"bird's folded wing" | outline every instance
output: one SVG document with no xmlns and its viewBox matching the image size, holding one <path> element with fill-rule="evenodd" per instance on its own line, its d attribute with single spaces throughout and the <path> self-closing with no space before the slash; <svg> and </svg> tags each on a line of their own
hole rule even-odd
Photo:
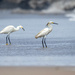
<svg viewBox="0 0 75 75">
<path fill-rule="evenodd" d="M 37 38 L 42 37 L 46 35 L 47 35 L 48 31 L 48 28 L 46 28 L 42 30 L 34 37 Z"/>
</svg>

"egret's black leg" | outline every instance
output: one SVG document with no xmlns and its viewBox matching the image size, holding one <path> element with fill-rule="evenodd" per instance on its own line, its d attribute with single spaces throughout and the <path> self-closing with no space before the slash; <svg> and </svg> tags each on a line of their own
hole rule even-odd
<svg viewBox="0 0 75 75">
<path fill-rule="evenodd" d="M 8 39 L 10 44 L 11 44 L 10 37 L 8 34 Z"/>
<path fill-rule="evenodd" d="M 8 34 L 6 37 L 6 45 L 8 45 Z"/>
<path fill-rule="evenodd" d="M 44 42 L 47 49 L 46 41 L 46 38 L 44 38 Z"/>
<path fill-rule="evenodd" d="M 42 38 L 42 45 L 44 49 L 44 38 Z"/>
</svg>

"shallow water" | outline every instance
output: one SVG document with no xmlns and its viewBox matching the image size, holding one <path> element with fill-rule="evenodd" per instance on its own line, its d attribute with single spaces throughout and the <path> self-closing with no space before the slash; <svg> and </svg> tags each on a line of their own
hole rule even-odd
<svg viewBox="0 0 75 75">
<path fill-rule="evenodd" d="M 21 24 L 25 28 L 25 32 L 20 29 L 20 30 L 11 34 L 10 36 L 12 44 L 7 46 L 5 45 L 5 41 L 6 35 L 2 34 L 1 33 L 0 40 L 0 66 L 75 66 L 75 32 L 74 34 L 75 30 L 75 22 L 71 22 L 63 15 L 38 15 L 26 14 L 28 15 L 20 14 L 13 14 L 13 15 L 6 13 L 8 14 L 4 16 L 4 12 L 2 16 L 1 14 L 0 21 L 0 30 L 1 30 L 8 25 L 14 25 L 16 27 Z M 43 29 L 48 21 L 50 21 L 51 20 L 55 22 L 59 23 L 59 25 L 53 25 L 53 30 L 47 37 L 47 42 L 48 48 L 42 48 L 41 40 L 43 39 L 39 38 L 41 39 L 35 39 L 35 35 L 42 29 Z"/>
</svg>

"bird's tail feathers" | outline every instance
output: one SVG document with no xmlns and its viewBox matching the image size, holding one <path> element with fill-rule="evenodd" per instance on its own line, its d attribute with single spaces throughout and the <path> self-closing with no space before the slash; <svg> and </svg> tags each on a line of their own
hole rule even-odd
<svg viewBox="0 0 75 75">
<path fill-rule="evenodd" d="M 38 37 L 36 34 L 35 38 L 37 39 Z"/>
<path fill-rule="evenodd" d="M 1 30 L 0 33 L 1 34 L 2 34 Z"/>
</svg>

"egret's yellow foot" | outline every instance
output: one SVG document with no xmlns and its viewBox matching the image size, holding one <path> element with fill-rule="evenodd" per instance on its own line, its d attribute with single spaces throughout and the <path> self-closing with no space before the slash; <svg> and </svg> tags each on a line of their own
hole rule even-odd
<svg viewBox="0 0 75 75">
<path fill-rule="evenodd" d="M 47 48 L 47 47 L 46 46 L 46 48 Z"/>
<path fill-rule="evenodd" d="M 5 44 L 8 45 L 8 43 Z"/>
</svg>

